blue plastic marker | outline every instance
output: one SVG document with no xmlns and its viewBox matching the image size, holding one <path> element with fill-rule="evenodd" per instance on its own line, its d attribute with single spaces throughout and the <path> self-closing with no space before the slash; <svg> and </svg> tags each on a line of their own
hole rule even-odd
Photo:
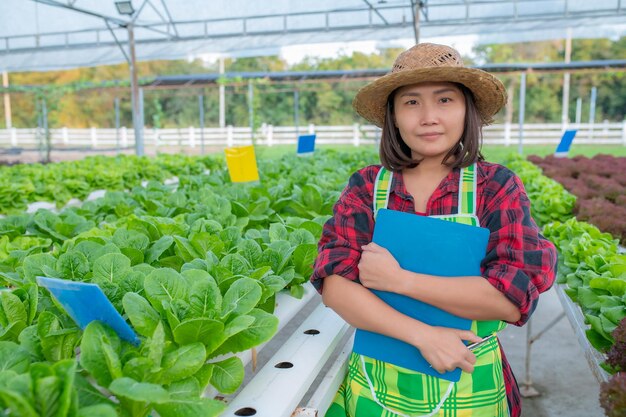
<svg viewBox="0 0 626 417">
<path fill-rule="evenodd" d="M 300 155 L 310 154 L 314 152 L 315 144 L 316 134 L 309 135 L 302 135 L 298 137 L 298 141 L 297 154 Z"/>
<path fill-rule="evenodd" d="M 37 276 L 36 278 L 39 285 L 48 289 L 52 295 L 63 307 L 71 318 L 77 323 L 80 328 L 84 330 L 89 323 L 95 320 L 105 323 L 115 331 L 120 338 L 136 345 L 139 345 L 140 341 L 134 331 L 117 311 L 102 291 L 98 285 L 94 284 L 61 279 Z"/>
<path fill-rule="evenodd" d="M 578 130 L 566 130 L 563 134 L 561 140 L 556 149 L 554 155 L 556 157 L 567 157 L 569 151 L 575 136 Z"/>
</svg>

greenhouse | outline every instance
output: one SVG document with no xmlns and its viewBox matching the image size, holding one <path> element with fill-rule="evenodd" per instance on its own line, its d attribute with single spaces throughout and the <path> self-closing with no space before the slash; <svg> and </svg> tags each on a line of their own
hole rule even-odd
<svg viewBox="0 0 626 417">
<path fill-rule="evenodd" d="M 626 5 L 617 0 L 343 0 L 332 1 L 6 0 L 0 2 L 0 359 L 0 416 L 116 417 L 179 416 L 463 416 L 626 416 Z"/>
</svg>

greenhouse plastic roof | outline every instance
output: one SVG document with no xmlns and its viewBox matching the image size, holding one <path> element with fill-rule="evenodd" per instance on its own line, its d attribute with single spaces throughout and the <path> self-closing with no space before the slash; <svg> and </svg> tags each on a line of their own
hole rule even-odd
<svg viewBox="0 0 626 417">
<path fill-rule="evenodd" d="M 285 46 L 334 42 L 377 41 L 380 46 L 393 45 L 396 40 L 414 38 L 412 0 L 280 0 L 264 1 L 242 0 L 132 0 L 135 11 L 134 20 L 137 60 L 194 58 L 206 54 L 241 56 L 276 54 Z M 0 0 L 0 71 L 52 70 L 126 62 L 129 17 L 118 13 L 113 0 Z M 626 2 L 622 0 L 424 0 L 419 20 L 420 39 L 444 36 L 477 35 L 479 43 L 497 43 L 564 38 L 569 27 L 574 38 L 591 37 L 622 37 L 626 32 Z M 126 52 L 122 52 L 117 41 L 125 47 Z"/>
</svg>

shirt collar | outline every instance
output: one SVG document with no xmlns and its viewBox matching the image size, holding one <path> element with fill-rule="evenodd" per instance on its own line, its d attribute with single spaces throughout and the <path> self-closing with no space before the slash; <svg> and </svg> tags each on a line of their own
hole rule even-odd
<svg viewBox="0 0 626 417">
<path fill-rule="evenodd" d="M 460 168 L 454 168 L 442 181 L 438 188 L 443 196 L 444 195 L 449 192 L 458 192 L 458 187 L 460 176 Z M 403 177 L 400 172 L 394 172 L 392 191 L 404 199 L 409 199 L 410 196 L 406 188 Z M 482 163 L 478 162 L 477 165 L 477 183 L 480 184 L 486 180 L 487 176 Z"/>
</svg>

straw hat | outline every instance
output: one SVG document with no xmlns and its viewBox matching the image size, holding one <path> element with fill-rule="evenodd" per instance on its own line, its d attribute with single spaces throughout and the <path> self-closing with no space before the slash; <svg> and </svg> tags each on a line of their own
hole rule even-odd
<svg viewBox="0 0 626 417">
<path fill-rule="evenodd" d="M 403 86 L 424 82 L 453 82 L 465 85 L 474 95 L 478 111 L 484 124 L 490 124 L 493 120 L 493 116 L 505 105 L 507 98 L 506 91 L 502 83 L 494 76 L 482 70 L 465 67 L 459 53 L 449 46 L 427 43 L 422 43 L 416 45 L 400 54 L 395 61 L 391 72 L 381 77 L 359 90 L 353 102 L 354 109 L 366 119 L 381 127 L 384 123 L 387 99 L 394 90 Z"/>
</svg>

